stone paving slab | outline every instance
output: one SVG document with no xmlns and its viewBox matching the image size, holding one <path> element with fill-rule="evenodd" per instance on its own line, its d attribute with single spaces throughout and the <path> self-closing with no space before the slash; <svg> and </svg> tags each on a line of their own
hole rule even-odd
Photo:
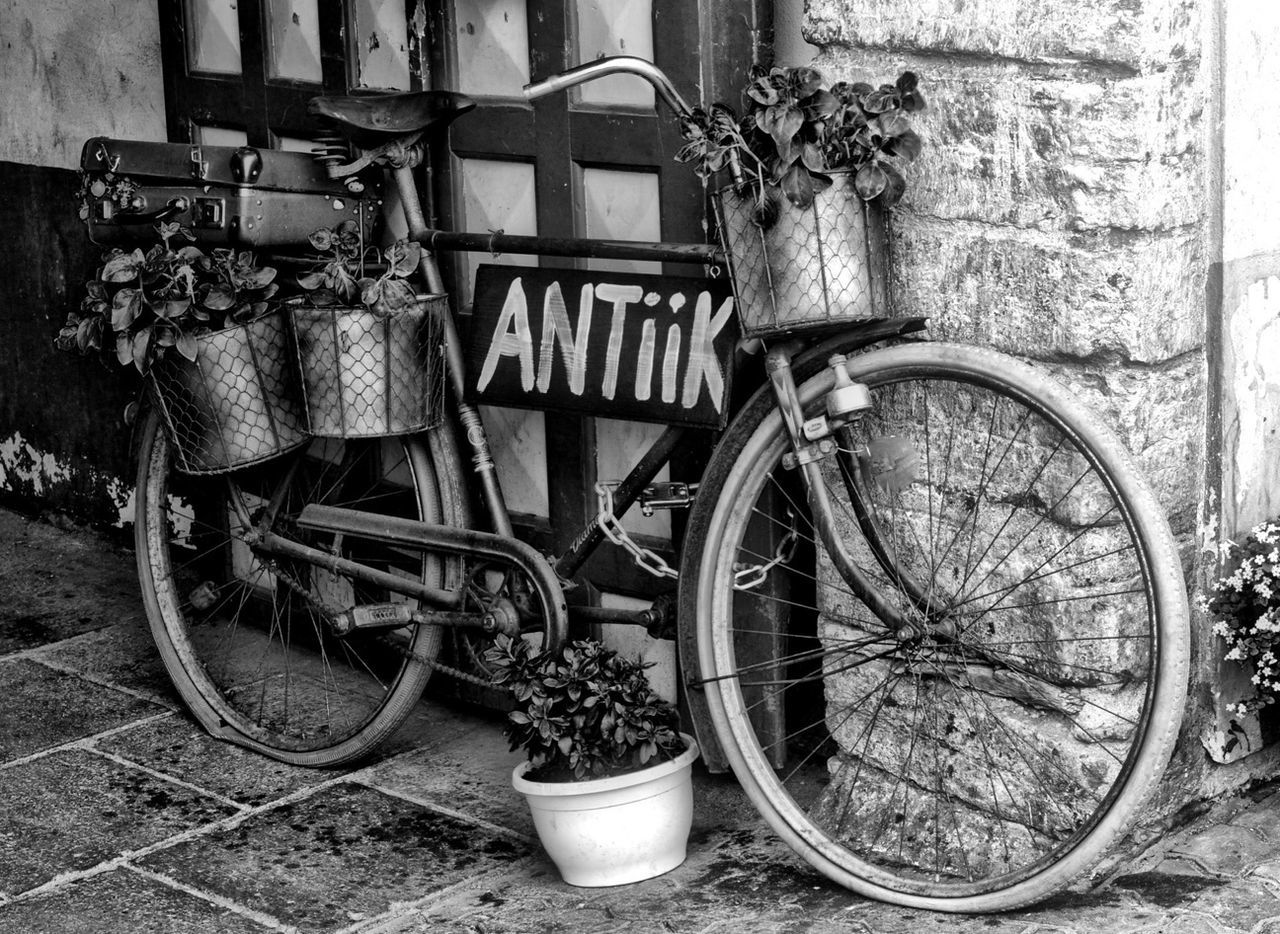
<svg viewBox="0 0 1280 934">
<path fill-rule="evenodd" d="M 149 774 L 129 768 L 91 752 L 77 749 L 44 756 L 0 771 L 0 891 L 13 895 L 35 888 L 67 872 L 87 870 L 103 862 L 235 813 L 237 809 Z"/>
<path fill-rule="evenodd" d="M 122 605 L 138 615 L 141 608 L 130 554 L 106 538 L 83 532 L 73 534 L 7 510 L 0 510 L 0 595 L 0 655 L 12 653 L 117 623 Z"/>
<path fill-rule="evenodd" d="M 164 712 L 164 708 L 133 696 L 51 669 L 32 660 L 19 658 L 0 661 L 0 683 L 4 688 L 0 693 L 0 762 L 18 758 L 124 725 L 134 720 Z"/>
<path fill-rule="evenodd" d="M 50 893 L 0 909 L 0 934 L 169 934 L 263 934 L 272 928 L 205 900 L 125 869 L 121 869 L 70 883 Z"/>
<path fill-rule="evenodd" d="M 235 826 L 177 844 L 146 857 L 139 864 L 169 878 L 239 904 L 247 905 L 305 931 L 332 932 L 385 912 L 395 903 L 415 901 L 491 870 L 510 868 L 530 852 L 531 846 L 378 791 L 346 782 L 323 788 L 312 796 L 252 815 Z"/>
<path fill-rule="evenodd" d="M 502 826 L 531 837 L 536 834 L 525 799 L 511 787 L 510 772 L 523 758 L 523 754 L 511 752 L 496 720 L 476 716 L 465 719 L 465 730 L 451 741 L 414 750 L 381 763 L 360 773 L 361 780 L 411 799 L 438 805 L 445 809 Z"/>
<path fill-rule="evenodd" d="M 293 767 L 210 737 L 183 711 L 173 715 L 96 741 L 94 747 L 213 792 L 247 807 L 258 806 L 332 779 L 339 772 Z"/>
<path fill-rule="evenodd" d="M 181 700 L 166 672 L 147 628 L 141 621 L 130 621 L 91 632 L 31 651 L 27 657 L 47 664 L 52 667 L 82 676 L 91 681 L 136 692 L 166 706 L 181 707 Z"/>
</svg>

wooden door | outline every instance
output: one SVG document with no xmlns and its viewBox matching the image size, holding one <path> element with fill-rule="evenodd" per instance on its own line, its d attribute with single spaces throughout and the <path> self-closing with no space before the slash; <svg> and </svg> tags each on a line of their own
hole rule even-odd
<svg viewBox="0 0 1280 934">
<path fill-rule="evenodd" d="M 632 54 L 655 61 L 687 99 L 697 102 L 705 85 L 715 97 L 720 87 L 738 88 L 760 32 L 767 19 L 759 0 L 730 0 L 715 3 L 674 0 L 436 0 L 429 25 L 435 83 L 476 97 L 478 110 L 454 124 L 447 161 L 437 165 L 436 210 L 441 226 L 524 234 L 702 242 L 705 238 L 705 193 L 691 169 L 672 160 L 681 142 L 677 123 L 641 78 L 618 76 L 530 104 L 521 97 L 521 86 L 603 55 Z M 500 471 L 522 536 L 552 552 L 565 549 L 597 509 L 595 482 L 622 479 L 661 426 L 541 412 L 486 408 L 484 415 L 494 437 Z M 604 547 L 588 565 L 585 574 L 604 592 L 605 603 L 624 604 L 627 597 L 651 596 L 662 587 L 616 548 Z M 671 516 L 644 517 L 634 507 L 623 523 L 648 546 L 671 556 Z M 472 255 L 448 264 L 456 294 L 466 297 L 478 262 L 537 262 L 531 258 Z M 662 273 L 661 264 L 591 262 L 588 267 Z M 699 470 L 697 451 L 674 469 L 693 479 Z M 669 265 L 668 274 L 700 274 L 699 270 Z M 573 265 L 575 260 L 542 259 L 543 266 Z"/>
</svg>

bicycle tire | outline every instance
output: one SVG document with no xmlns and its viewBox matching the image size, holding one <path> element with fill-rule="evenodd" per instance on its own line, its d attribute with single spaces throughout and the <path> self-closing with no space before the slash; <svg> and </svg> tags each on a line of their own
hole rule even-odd
<svg viewBox="0 0 1280 934">
<path fill-rule="evenodd" d="M 232 496 L 258 509 L 282 483 L 289 487 L 273 531 L 340 554 L 359 555 L 364 562 L 441 587 L 453 563 L 438 556 L 380 547 L 296 528 L 291 520 L 308 501 L 415 516 L 425 521 L 460 522 L 456 484 L 434 465 L 438 457 L 417 437 L 348 441 L 316 438 L 305 451 L 217 476 L 188 476 L 173 470 L 172 448 L 154 409 L 141 425 L 135 518 L 138 571 L 149 625 L 168 674 L 191 713 L 210 734 L 294 765 L 321 767 L 343 765 L 365 757 L 407 718 L 426 684 L 442 641 L 439 627 L 423 625 L 337 638 L 323 620 L 324 609 L 404 599 L 304 563 L 255 559 L 229 503 Z"/>
<path fill-rule="evenodd" d="M 700 686 L 730 765 L 761 815 L 802 857 L 826 876 L 863 895 L 904 906 L 960 913 L 1007 910 L 1041 900 L 1086 873 L 1125 830 L 1159 782 L 1179 731 L 1188 667 L 1187 605 L 1177 553 L 1163 513 L 1118 440 L 1048 375 L 1000 353 L 961 345 L 922 342 L 869 352 L 848 361 L 849 375 L 870 387 L 874 406 L 843 443 L 881 441 L 891 456 L 916 451 L 909 484 L 865 454 L 851 480 L 872 506 L 897 563 L 929 570 L 930 607 L 914 609 L 876 560 L 851 512 L 839 530 L 856 564 L 914 623 L 900 634 L 891 633 L 854 598 L 817 533 L 804 535 L 808 504 L 779 463 L 790 447 L 777 406 L 748 406 L 714 452 L 704 485 L 721 484 L 703 543 L 697 590 Z M 827 370 L 799 387 L 806 414 L 819 406 L 835 380 Z M 774 559 L 754 592 L 733 583 L 744 567 L 755 577 Z M 838 493 L 847 480 L 827 459 L 819 473 Z M 789 556 L 759 546 L 790 536 L 798 543 Z M 1007 461 L 1018 483 L 994 477 Z M 1084 470 L 1073 483 L 1063 464 Z M 941 430 L 934 450 L 929 425 Z"/>
</svg>

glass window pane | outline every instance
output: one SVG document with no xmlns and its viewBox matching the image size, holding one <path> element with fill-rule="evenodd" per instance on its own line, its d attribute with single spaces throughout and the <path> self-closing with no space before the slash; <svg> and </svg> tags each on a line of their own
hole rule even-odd
<svg viewBox="0 0 1280 934">
<path fill-rule="evenodd" d="M 584 168 L 582 175 L 584 194 L 586 236 L 593 238 L 659 241 L 661 237 L 659 178 L 655 173 Z M 661 273 L 661 263 L 644 261 L 591 260 L 588 268 L 647 273 Z"/>
<path fill-rule="evenodd" d="M 269 0 L 267 8 L 270 51 L 270 70 L 273 77 L 316 83 L 322 83 L 322 75 L 317 0 Z"/>
<path fill-rule="evenodd" d="M 239 147 L 247 145 L 247 135 L 244 130 L 205 126 L 197 126 L 196 131 L 196 139 L 201 145 Z"/>
<path fill-rule="evenodd" d="M 276 147 L 284 151 L 309 153 L 317 146 L 314 141 L 306 139 L 284 136 L 278 136 L 276 139 Z"/>
<path fill-rule="evenodd" d="M 410 85 L 409 75 L 407 25 L 404 0 L 355 0 L 352 6 L 354 18 L 355 85 L 369 88 L 408 89 Z"/>
<path fill-rule="evenodd" d="M 652 0 L 575 0 L 577 12 L 577 46 L 579 62 L 591 61 L 604 56 L 626 54 L 652 61 L 654 57 Z M 652 87 L 643 79 L 629 75 L 620 75 L 589 83 L 579 88 L 579 100 L 585 103 L 625 105 L 653 108 L 655 99 Z"/>
<path fill-rule="evenodd" d="M 186 0 L 186 23 L 190 39 L 187 47 L 189 68 L 193 71 L 224 74 L 241 74 L 240 43 L 237 0 Z"/>
<path fill-rule="evenodd" d="M 484 406 L 482 413 L 509 508 L 515 512 L 547 517 L 549 513 L 545 420 L 541 412 Z M 533 165 L 491 160 L 460 159 L 464 212 L 464 227 L 470 231 L 501 230 L 511 234 L 531 235 L 536 233 L 536 205 Z M 470 302 L 475 267 L 480 262 L 530 266 L 536 265 L 536 258 L 528 256 L 492 256 L 483 252 L 461 256 L 462 304 Z"/>
<path fill-rule="evenodd" d="M 455 11 L 457 28 L 456 47 L 459 72 L 459 90 L 468 94 L 514 97 L 520 97 L 522 87 L 530 81 L 529 53 L 526 9 L 524 4 L 496 4 L 489 0 L 456 0 Z"/>
<path fill-rule="evenodd" d="M 595 418 L 597 475 L 601 482 L 618 482 L 627 475 L 648 448 L 665 430 L 664 425 L 600 418 Z M 671 534 L 670 512 L 658 509 L 652 516 L 645 517 L 638 505 L 634 505 L 620 517 L 625 530 L 669 540 Z M 668 480 L 670 476 L 668 467 L 664 466 L 655 478 L 658 482 Z"/>
<path fill-rule="evenodd" d="M 464 206 L 464 223 L 466 230 L 475 232 L 500 231 L 514 235 L 536 235 L 536 205 L 534 168 L 532 164 L 492 160 L 464 159 L 460 161 Z M 471 253 L 462 258 L 462 302 L 469 302 L 475 267 L 480 263 L 506 263 L 536 267 L 537 260 L 535 256 L 504 255 L 496 259 L 487 253 Z"/>
</svg>

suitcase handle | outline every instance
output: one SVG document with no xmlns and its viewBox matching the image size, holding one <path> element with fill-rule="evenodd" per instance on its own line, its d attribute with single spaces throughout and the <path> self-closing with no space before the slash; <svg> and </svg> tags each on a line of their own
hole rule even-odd
<svg viewBox="0 0 1280 934">
<path fill-rule="evenodd" d="M 183 197 L 171 198 L 165 207 L 155 211 L 142 213 L 118 212 L 111 219 L 118 224 L 141 224 L 156 223 L 167 220 L 185 212 L 190 207 L 187 199 Z"/>
</svg>

